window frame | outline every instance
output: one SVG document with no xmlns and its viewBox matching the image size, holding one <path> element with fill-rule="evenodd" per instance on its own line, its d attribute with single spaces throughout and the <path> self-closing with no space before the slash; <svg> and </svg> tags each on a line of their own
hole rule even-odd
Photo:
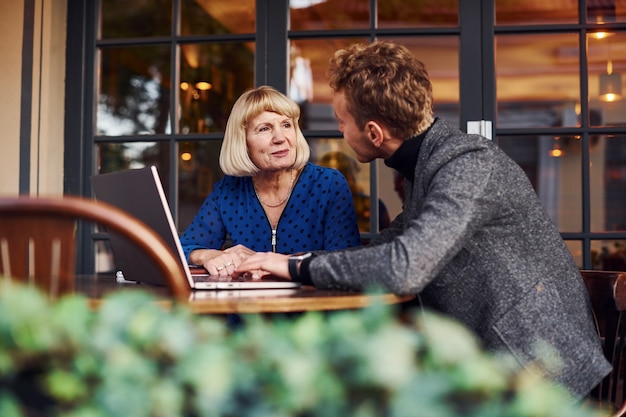
<svg viewBox="0 0 626 417">
<path fill-rule="evenodd" d="M 551 33 L 562 31 L 578 34 L 580 45 L 585 45 L 587 32 L 598 28 L 598 24 L 586 23 L 586 0 L 579 0 L 579 22 L 571 24 L 529 25 L 519 26 L 496 25 L 494 14 L 496 0 L 481 0 L 477 8 L 475 3 L 459 0 L 459 27 L 441 28 L 376 29 L 376 13 L 371 14 L 368 29 L 299 31 L 289 30 L 289 0 L 256 0 L 256 32 L 253 39 L 248 35 L 229 34 L 216 36 L 186 37 L 183 41 L 213 40 L 229 41 L 253 40 L 256 44 L 254 85 L 269 84 L 286 93 L 288 81 L 289 45 L 291 40 L 336 38 L 360 36 L 373 40 L 380 36 L 459 36 L 460 127 L 464 130 L 469 120 L 490 120 L 494 122 L 494 138 L 501 136 L 576 134 L 582 137 L 582 231 L 574 233 L 560 233 L 565 240 L 581 242 L 583 251 L 582 268 L 591 269 L 591 243 L 596 240 L 626 240 L 626 232 L 590 232 L 590 214 L 589 143 L 591 135 L 602 134 L 626 135 L 626 127 L 589 127 L 587 99 L 581 101 L 581 128 L 562 127 L 515 129 L 498 127 L 496 115 L 495 38 L 501 34 L 520 34 Z M 94 137 L 94 107 L 96 60 L 96 52 L 99 47 L 135 42 L 123 39 L 97 41 L 98 1 L 82 0 L 67 0 L 66 99 L 64 173 L 64 193 L 92 197 L 89 177 L 95 173 L 95 151 L 99 142 L 125 142 L 134 140 L 167 142 L 170 147 L 169 195 L 178 196 L 176 147 L 180 141 L 207 140 L 222 140 L 222 134 L 181 134 L 174 128 L 170 134 L 130 137 Z M 95 258 L 93 240 L 103 238 L 89 230 L 79 230 L 77 236 L 82 253 L 76 270 L 80 273 L 93 273 Z M 367 240 L 377 233 L 378 203 L 378 173 L 376 163 L 370 165 L 370 183 L 371 232 L 362 234 Z M 588 80 L 586 48 L 580 47 L 580 97 L 588 97 Z M 341 136 L 340 131 L 304 130 L 305 136 L 311 140 Z M 182 40 L 173 30 L 171 36 L 161 41 L 171 42 L 172 56 L 176 57 L 176 44 Z M 602 29 L 626 31 L 626 22 L 604 24 Z M 172 59 L 171 73 L 175 80 L 178 76 L 177 59 Z M 175 219 L 177 211 L 177 198 L 172 198 L 170 204 Z M 171 106 L 170 120 L 177 121 L 176 108 Z M 370 10 L 377 11 L 377 0 L 369 0 Z M 176 103 L 176 91 L 171 89 L 171 102 Z M 173 26 L 178 20 L 174 9 Z M 178 0 L 172 0 L 172 6 L 175 10 Z M 146 43 L 155 42 L 150 38 Z"/>
</svg>

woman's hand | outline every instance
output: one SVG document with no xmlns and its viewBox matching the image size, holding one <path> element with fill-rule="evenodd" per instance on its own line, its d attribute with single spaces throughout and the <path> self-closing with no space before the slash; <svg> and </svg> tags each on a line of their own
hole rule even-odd
<svg viewBox="0 0 626 417">
<path fill-rule="evenodd" d="M 271 252 L 259 252 L 247 258 L 235 268 L 232 275 L 236 277 L 243 275 L 245 276 L 249 275 L 254 279 L 259 279 L 265 275 L 269 274 L 283 278 L 290 279 L 288 267 L 289 255 L 278 254 Z"/>
<path fill-rule="evenodd" d="M 228 276 L 232 274 L 236 267 L 249 257 L 256 253 L 243 245 L 236 245 L 222 251 L 209 249 L 198 249 L 191 252 L 189 258 L 190 262 L 197 265 L 202 265 L 208 271 L 210 275 L 223 276 Z"/>
</svg>

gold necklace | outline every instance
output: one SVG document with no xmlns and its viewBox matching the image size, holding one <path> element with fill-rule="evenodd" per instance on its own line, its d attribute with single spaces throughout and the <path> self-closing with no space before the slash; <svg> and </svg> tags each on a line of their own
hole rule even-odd
<svg viewBox="0 0 626 417">
<path fill-rule="evenodd" d="M 264 201 L 260 196 L 257 191 L 256 187 L 254 185 L 254 181 L 253 183 L 253 187 L 255 194 L 257 198 L 261 204 L 267 207 L 273 208 L 278 207 L 285 203 L 289 198 L 292 192 L 292 189 L 294 180 L 294 176 L 293 169 L 291 171 L 291 176 L 290 185 L 286 195 L 282 200 L 275 204 L 270 204 Z"/>
</svg>

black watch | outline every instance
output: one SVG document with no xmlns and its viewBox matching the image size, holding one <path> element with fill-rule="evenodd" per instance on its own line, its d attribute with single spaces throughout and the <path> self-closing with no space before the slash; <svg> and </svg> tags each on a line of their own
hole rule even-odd
<svg viewBox="0 0 626 417">
<path fill-rule="evenodd" d="M 289 274 L 293 282 L 300 282 L 299 266 L 302 261 L 312 256 L 311 252 L 300 255 L 289 256 L 288 265 Z"/>
</svg>

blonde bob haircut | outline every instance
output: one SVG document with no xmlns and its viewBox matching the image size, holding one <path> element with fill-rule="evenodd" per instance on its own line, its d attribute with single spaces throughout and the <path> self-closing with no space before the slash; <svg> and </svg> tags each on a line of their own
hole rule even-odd
<svg viewBox="0 0 626 417">
<path fill-rule="evenodd" d="M 240 177 L 256 175 L 260 170 L 250 159 L 246 139 L 246 132 L 248 121 L 265 111 L 272 112 L 289 117 L 293 122 L 296 135 L 296 158 L 292 168 L 299 169 L 306 164 L 310 156 L 310 148 L 299 126 L 300 108 L 294 101 L 270 86 L 261 86 L 243 93 L 234 104 L 226 126 L 224 138 L 220 153 L 219 162 L 222 171 L 227 175 Z"/>
</svg>

